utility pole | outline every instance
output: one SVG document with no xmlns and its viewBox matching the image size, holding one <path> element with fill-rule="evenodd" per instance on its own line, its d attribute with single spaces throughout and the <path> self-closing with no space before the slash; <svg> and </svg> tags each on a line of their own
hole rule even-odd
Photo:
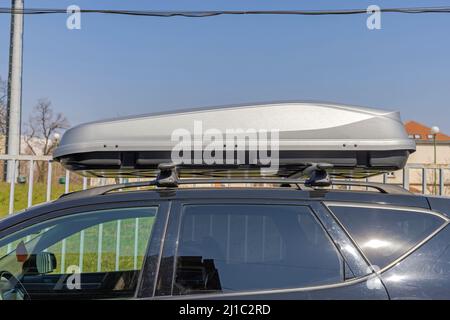
<svg viewBox="0 0 450 320">
<path fill-rule="evenodd" d="M 22 91 L 22 68 L 23 46 L 23 34 L 24 16 L 21 12 L 24 7 L 24 0 L 12 0 L 12 6 L 13 12 L 11 15 L 11 33 L 10 42 L 9 65 L 8 86 L 7 109 L 8 110 L 6 151 L 9 156 L 17 156 L 20 154 L 21 126 Z M 17 174 L 13 174 L 17 167 L 18 163 L 10 160 L 7 162 L 6 175 L 6 181 L 11 182 L 13 176 L 17 176 Z M 18 14 L 14 12 L 19 11 Z"/>
</svg>

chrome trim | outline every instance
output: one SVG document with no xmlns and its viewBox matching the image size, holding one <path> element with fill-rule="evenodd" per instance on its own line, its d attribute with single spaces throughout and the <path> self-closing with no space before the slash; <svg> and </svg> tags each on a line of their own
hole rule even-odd
<svg viewBox="0 0 450 320">
<path fill-rule="evenodd" d="M 382 276 L 381 273 L 383 273 L 397 264 L 407 257 L 427 242 L 445 228 L 450 222 L 447 220 L 446 222 L 428 236 L 401 256 L 389 264 L 378 272 L 376 273 Z"/>
<path fill-rule="evenodd" d="M 338 206 L 363 207 L 387 209 L 391 209 L 401 211 L 413 211 L 420 212 L 437 216 L 441 218 L 445 221 L 442 225 L 429 235 L 398 258 L 379 271 L 370 273 L 362 277 L 355 278 L 344 282 L 317 286 L 298 288 L 276 289 L 257 290 L 225 293 L 203 294 L 196 294 L 173 296 L 155 296 L 149 298 L 151 299 L 160 300 L 173 299 L 182 300 L 208 298 L 216 298 L 240 296 L 261 295 L 284 293 L 312 291 L 318 290 L 338 288 L 357 284 L 367 280 L 375 275 L 381 282 L 384 273 L 391 268 L 400 262 L 419 248 L 450 224 L 450 220 L 441 214 L 427 209 L 412 207 L 398 207 L 390 205 L 382 205 L 378 204 L 374 205 L 348 202 L 350 203 L 347 203 L 328 201 L 323 203 L 328 210 L 332 213 L 328 206 Z M 382 289 L 386 292 L 384 285 L 384 283 Z"/>
<path fill-rule="evenodd" d="M 343 202 L 327 201 L 323 201 L 324 205 L 328 208 L 332 206 L 339 207 L 370 208 L 399 211 L 417 212 L 434 215 L 441 218 L 446 222 L 450 222 L 449 218 L 443 214 L 435 211 L 418 207 L 413 207 L 379 204 L 373 204 L 353 202 Z"/>
<path fill-rule="evenodd" d="M 339 206 L 364 207 L 386 209 L 391 209 L 401 211 L 415 211 L 435 215 L 442 218 L 445 222 L 433 232 L 398 258 L 377 272 L 377 270 L 362 277 L 335 284 L 317 286 L 300 288 L 278 289 L 261 290 L 211 294 L 197 294 L 174 296 L 155 296 L 154 299 L 171 299 L 182 300 L 208 298 L 218 298 L 240 296 L 272 294 L 296 292 L 315 291 L 315 290 L 339 288 L 342 287 L 357 284 L 367 280 L 375 275 L 383 283 L 382 290 L 387 293 L 383 281 L 383 273 L 399 263 L 423 245 L 450 224 L 450 220 L 440 214 L 427 209 L 411 207 L 397 207 L 390 205 L 371 205 L 355 203 L 341 203 L 329 201 L 331 202 L 323 202 L 329 211 L 332 212 L 327 206 Z M 362 251 L 361 254 L 365 257 Z"/>
<path fill-rule="evenodd" d="M 444 215 L 440 213 L 430 210 L 421 208 L 400 206 L 398 207 L 391 205 L 381 205 L 377 204 L 373 205 L 369 204 L 362 204 L 353 202 L 345 203 L 341 202 L 325 201 L 323 203 L 327 209 L 328 209 L 348 235 L 362 255 L 367 261 L 369 265 L 373 272 L 379 276 L 382 281 L 382 274 L 402 261 L 427 242 L 446 227 L 450 224 L 450 219 Z M 399 257 L 378 271 L 376 271 L 370 261 L 366 256 L 363 251 L 358 244 L 352 237 L 348 231 L 337 218 L 329 207 L 343 207 L 376 208 L 380 209 L 413 212 L 418 212 L 433 215 L 438 217 L 444 220 L 443 224 L 422 240 L 412 247 Z"/>
<path fill-rule="evenodd" d="M 277 289 L 271 289 L 250 291 L 246 291 L 226 293 L 200 294 L 194 294 L 174 296 L 155 296 L 154 299 L 162 300 L 166 299 L 187 300 L 199 298 L 211 298 L 218 297 L 216 298 L 239 296 L 255 295 L 266 294 L 274 294 L 283 293 L 298 292 L 313 291 L 317 290 L 337 288 L 351 285 L 360 283 L 367 280 L 375 274 L 369 274 L 369 275 L 362 277 L 339 283 L 333 284 L 299 288 Z M 386 292 L 385 288 L 384 287 L 377 290 L 383 290 L 383 292 Z"/>
<path fill-rule="evenodd" d="M 351 285 L 357 284 L 368 280 L 375 275 L 378 277 L 383 284 L 382 290 L 387 293 L 382 278 L 382 274 L 408 256 L 414 251 L 424 244 L 447 226 L 450 222 L 446 222 L 439 228 L 403 255 L 379 271 L 368 274 L 366 276 L 335 284 L 317 286 L 300 288 L 278 289 L 261 290 L 253 291 L 247 291 L 228 293 L 206 294 L 197 294 L 174 296 L 154 296 L 153 298 L 158 300 L 169 299 L 183 300 L 207 298 L 218 298 L 238 296 L 273 294 L 283 293 L 313 291 L 317 290 L 338 288 Z"/>
</svg>

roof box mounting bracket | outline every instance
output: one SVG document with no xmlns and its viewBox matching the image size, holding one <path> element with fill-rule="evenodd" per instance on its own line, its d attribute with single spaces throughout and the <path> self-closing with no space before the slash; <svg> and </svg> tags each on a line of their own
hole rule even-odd
<svg viewBox="0 0 450 320">
<path fill-rule="evenodd" d="M 323 163 L 311 163 L 302 173 L 309 178 L 305 182 L 305 186 L 310 187 L 326 187 L 331 186 L 332 182 L 327 170 L 333 168 L 333 164 Z"/>
<path fill-rule="evenodd" d="M 162 163 L 158 165 L 159 173 L 156 179 L 156 185 L 159 187 L 177 187 L 178 185 L 178 171 L 176 165 L 172 163 Z"/>
</svg>

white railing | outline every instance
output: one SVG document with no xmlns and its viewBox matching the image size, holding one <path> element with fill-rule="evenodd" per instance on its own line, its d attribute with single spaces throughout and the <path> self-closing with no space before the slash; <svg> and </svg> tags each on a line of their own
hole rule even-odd
<svg viewBox="0 0 450 320">
<path fill-rule="evenodd" d="M 9 207 L 8 214 L 14 214 L 14 200 L 16 183 L 11 183 L 17 181 L 18 175 L 18 166 L 19 162 L 28 162 L 28 173 L 27 182 L 28 186 L 27 203 L 27 209 L 33 205 L 33 198 L 34 176 L 36 162 L 43 162 L 47 167 L 46 190 L 46 202 L 51 201 L 53 172 L 53 162 L 51 156 L 44 156 L 24 155 L 16 156 L 0 155 L 0 161 L 12 161 L 13 163 L 12 167 L 16 169 L 11 173 L 10 182 Z M 65 193 L 69 193 L 70 181 L 70 171 L 65 170 L 65 188 L 64 186 Z M 88 178 L 83 177 L 83 189 L 86 189 L 88 185 Z"/>
<path fill-rule="evenodd" d="M 450 195 L 450 190 L 445 189 L 450 187 L 450 175 L 447 182 L 445 178 L 446 173 L 450 171 L 450 165 L 436 165 L 408 164 L 405 169 L 398 172 L 393 176 L 386 174 L 379 176 L 366 179 L 366 181 L 380 182 L 401 185 L 408 190 L 413 189 L 417 193 L 443 195 Z M 6 155 L 0 155 L 0 161 L 13 161 L 15 169 L 11 176 L 9 199 L 8 214 L 14 214 L 14 200 L 16 183 L 11 182 L 16 181 L 18 176 L 17 170 L 18 166 L 18 162 L 28 162 L 28 173 L 26 183 L 28 184 L 27 207 L 33 206 L 33 193 L 34 181 L 35 163 L 41 161 L 47 166 L 46 189 L 45 203 L 51 201 L 52 197 L 53 163 L 51 156 L 41 156 L 23 155 L 14 157 Z M 92 178 L 83 177 L 81 190 L 86 190 L 90 184 L 99 185 L 106 185 L 106 179 Z M 71 175 L 70 171 L 64 170 L 65 174 L 64 189 L 65 194 L 69 192 Z M 416 174 L 416 178 L 411 179 L 411 171 L 420 171 L 419 178 Z M 400 172 L 402 177 L 397 177 Z M 431 185 L 432 189 L 428 190 Z"/>
<path fill-rule="evenodd" d="M 368 179 L 366 181 L 379 182 L 401 185 L 406 189 L 412 189 L 418 193 L 427 194 L 450 195 L 450 181 L 446 181 L 446 175 L 450 170 L 450 166 L 439 166 L 412 164 L 402 170 L 397 172 L 392 175 L 386 174 Z M 31 156 L 25 155 L 14 157 L 4 155 L 0 155 L 0 162 L 13 161 L 15 170 L 12 174 L 9 184 L 9 192 L 8 215 L 14 214 L 14 200 L 16 183 L 18 163 L 28 163 L 28 172 L 26 182 L 28 184 L 27 203 L 27 207 L 33 206 L 33 189 L 35 182 L 34 172 L 36 163 L 41 162 L 46 168 L 47 173 L 45 183 L 46 187 L 45 202 L 51 201 L 52 197 L 53 168 L 54 164 L 50 156 Z M 121 240 L 121 222 L 117 221 L 116 227 L 115 254 L 115 269 L 119 271 Z M 97 271 L 101 271 L 102 263 L 103 225 L 100 225 L 98 230 L 97 263 Z M 106 179 L 89 178 L 83 177 L 82 182 L 81 189 L 86 189 L 91 185 L 102 185 L 106 184 Z M 82 268 L 85 249 L 85 232 L 80 232 L 79 247 L 79 264 L 81 270 Z M 135 235 L 133 267 L 137 268 L 138 244 L 138 236 L 139 222 L 137 219 L 134 228 Z M 66 257 L 66 241 L 63 240 L 61 246 L 61 261 L 60 268 L 64 273 Z M 70 186 L 71 173 L 67 170 L 61 169 L 65 176 L 64 187 L 64 193 L 69 192 Z M 416 171 L 416 175 L 412 177 L 411 173 Z"/>
<path fill-rule="evenodd" d="M 426 194 L 428 193 L 442 196 L 446 195 L 450 195 L 450 190 L 445 189 L 450 186 L 450 176 L 446 182 L 446 173 L 450 171 L 450 165 L 430 165 L 412 164 L 408 164 L 404 171 L 403 169 L 402 184 L 405 189 L 410 190 L 412 184 L 411 181 L 411 171 L 415 170 L 419 170 L 421 178 L 420 179 L 421 183 L 420 194 Z M 430 186 L 434 189 L 430 192 L 427 190 Z M 428 177 L 433 178 L 429 181 Z"/>
</svg>

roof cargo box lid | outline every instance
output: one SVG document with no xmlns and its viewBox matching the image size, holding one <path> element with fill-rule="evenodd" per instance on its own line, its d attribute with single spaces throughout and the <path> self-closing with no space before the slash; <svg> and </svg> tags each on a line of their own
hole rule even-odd
<svg viewBox="0 0 450 320">
<path fill-rule="evenodd" d="M 67 168 L 86 176 L 109 177 L 154 176 L 159 163 L 179 162 L 185 174 L 196 176 L 199 172 L 224 175 L 244 175 L 256 173 L 261 167 L 273 165 L 276 159 L 278 169 L 276 175 L 287 176 L 311 163 L 327 163 L 333 165 L 333 173 L 344 176 L 367 176 L 376 173 L 400 169 L 406 164 L 409 154 L 415 151 L 415 142 L 408 137 L 398 112 L 328 103 L 308 102 L 282 102 L 274 103 L 214 107 L 118 118 L 82 124 L 67 130 L 53 156 Z M 178 158 L 174 161 L 174 154 L 183 155 L 183 162 Z M 228 151 L 233 155 L 232 159 L 227 158 Z M 263 151 L 267 157 L 262 161 Z"/>
</svg>

